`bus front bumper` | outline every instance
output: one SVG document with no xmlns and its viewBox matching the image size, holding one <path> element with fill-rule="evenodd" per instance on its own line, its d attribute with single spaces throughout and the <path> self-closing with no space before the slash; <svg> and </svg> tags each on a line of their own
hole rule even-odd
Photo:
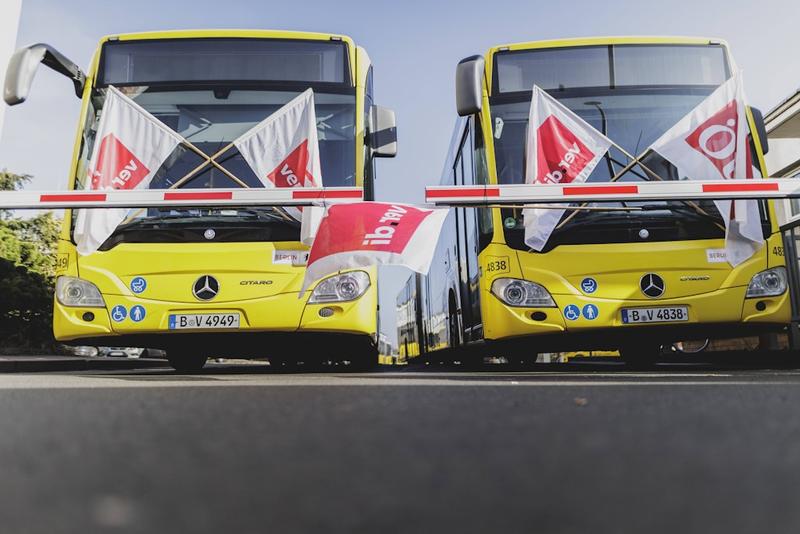
<svg viewBox="0 0 800 534">
<path fill-rule="evenodd" d="M 69 344 L 92 345 L 130 346 L 167 349 L 188 344 L 220 350 L 233 354 L 275 347 L 300 349 L 317 344 L 323 349 L 326 343 L 340 341 L 336 348 L 348 345 L 347 340 L 354 340 L 359 345 L 366 341 L 376 346 L 377 332 L 377 290 L 371 289 L 354 301 L 319 304 L 306 304 L 307 296 L 299 299 L 296 292 L 281 294 L 264 298 L 215 304 L 205 303 L 198 305 L 151 300 L 128 296 L 104 295 L 106 308 L 66 307 L 55 301 L 53 327 L 56 340 Z M 170 329 L 170 316 L 177 314 L 239 314 L 239 329 L 204 329 L 178 330 Z M 110 310 L 122 306 L 127 311 L 126 318 L 114 321 Z M 139 321 L 133 321 L 130 311 L 136 306 L 143 308 L 145 312 Z"/>
<path fill-rule="evenodd" d="M 788 292 L 776 297 L 745 299 L 746 287 L 734 287 L 696 295 L 671 299 L 635 300 L 590 298 L 584 295 L 553 295 L 557 308 L 516 308 L 507 306 L 490 293 L 484 293 L 484 331 L 487 341 L 534 344 L 537 350 L 559 351 L 592 348 L 616 348 L 627 343 L 642 341 L 661 344 L 680 340 L 742 337 L 781 330 L 790 322 L 790 305 Z M 623 324 L 622 309 L 685 306 L 688 311 L 688 320 L 679 322 L 661 322 L 641 324 Z M 580 310 L 578 317 L 566 312 Z"/>
</svg>

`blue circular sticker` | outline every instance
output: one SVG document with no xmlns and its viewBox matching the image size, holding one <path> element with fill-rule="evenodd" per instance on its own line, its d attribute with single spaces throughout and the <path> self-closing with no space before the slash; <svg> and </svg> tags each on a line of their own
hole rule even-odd
<svg viewBox="0 0 800 534">
<path fill-rule="evenodd" d="M 593 320 L 597 318 L 598 314 L 598 309 L 596 305 L 591 304 L 587 304 L 582 308 L 582 313 L 585 319 L 589 320 Z"/>
<path fill-rule="evenodd" d="M 142 277 L 136 277 L 130 282 L 130 287 L 134 294 L 139 294 L 145 291 L 147 284 L 146 280 Z"/>
<path fill-rule="evenodd" d="M 140 305 L 136 305 L 131 308 L 130 313 L 131 320 L 135 322 L 139 322 L 143 320 L 146 315 L 146 311 L 144 307 Z"/>
<path fill-rule="evenodd" d="M 125 320 L 127 316 L 127 309 L 121 305 L 117 305 L 112 308 L 111 313 L 111 317 L 113 321 L 117 322 L 121 322 Z"/>
<path fill-rule="evenodd" d="M 580 285 L 581 289 L 584 293 L 590 294 L 595 292 L 598 286 L 596 280 L 590 277 L 587 277 L 582 280 Z"/>
<path fill-rule="evenodd" d="M 577 320 L 580 316 L 580 308 L 574 304 L 570 304 L 564 308 L 564 315 L 567 320 L 573 321 Z"/>
</svg>

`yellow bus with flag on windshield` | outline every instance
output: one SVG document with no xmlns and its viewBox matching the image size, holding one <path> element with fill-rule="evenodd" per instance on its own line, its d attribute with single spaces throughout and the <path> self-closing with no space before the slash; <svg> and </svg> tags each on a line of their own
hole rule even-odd
<svg viewBox="0 0 800 534">
<path fill-rule="evenodd" d="M 741 336 L 784 331 L 791 317 L 782 244 L 771 202 L 731 196 L 733 190 L 757 190 L 760 176 L 767 176 L 763 158 L 767 141 L 760 111 L 746 105 L 741 78 L 724 41 L 699 38 L 589 38 L 503 45 L 459 62 L 456 74 L 456 98 L 459 115 L 440 186 L 428 188 L 428 202 L 456 207 L 444 231 L 430 275 L 424 278 L 418 291 L 422 347 L 488 344 L 497 354 L 529 357 L 539 352 L 618 348 L 623 358 L 633 362 L 656 360 L 662 347 L 683 340 Z M 563 204 L 537 203 L 543 193 L 556 191 Z M 676 193 L 678 187 L 697 187 L 697 192 Z"/>
<path fill-rule="evenodd" d="M 278 31 L 205 30 L 157 32 L 104 37 L 86 73 L 52 47 L 39 44 L 19 50 L 9 63 L 4 98 L 11 105 L 25 101 L 39 62 L 69 77 L 82 104 L 68 190 L 87 191 L 80 199 L 106 208 L 67 209 L 59 242 L 54 319 L 55 339 L 66 343 L 165 348 L 172 366 L 182 370 L 199 369 L 209 356 L 268 357 L 272 363 L 293 362 L 302 348 L 303 358 L 345 359 L 361 369 L 377 363 L 378 326 L 376 269 L 370 267 L 339 272 L 301 291 L 310 244 L 323 209 L 298 200 L 331 189 L 326 198 L 351 196 L 372 200 L 376 157 L 392 157 L 396 149 L 394 113 L 373 103 L 373 67 L 365 50 L 343 35 Z M 274 190 L 288 202 L 236 203 L 238 190 Z M 143 191 L 139 203 L 126 200 L 112 205 L 114 191 Z M 160 202 L 146 196 L 158 190 Z"/>
</svg>

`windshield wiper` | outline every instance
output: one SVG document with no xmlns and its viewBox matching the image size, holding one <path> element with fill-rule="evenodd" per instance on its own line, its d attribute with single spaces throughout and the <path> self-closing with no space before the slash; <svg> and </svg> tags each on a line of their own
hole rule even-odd
<svg viewBox="0 0 800 534">
<path fill-rule="evenodd" d="M 640 206 L 642 211 L 668 211 L 679 212 L 686 215 L 691 215 L 697 218 L 703 218 L 718 223 L 720 222 L 721 218 L 708 213 L 699 211 L 695 208 L 685 203 L 685 201 L 678 201 L 682 203 L 660 204 L 647 204 Z"/>
<path fill-rule="evenodd" d="M 281 222 L 287 224 L 295 226 L 300 224 L 299 221 L 287 218 L 287 216 L 277 213 L 274 208 L 268 208 L 272 211 L 266 211 L 262 209 L 253 209 L 237 210 L 237 217 L 240 214 L 248 214 L 260 219 L 267 219 L 271 221 Z"/>
<path fill-rule="evenodd" d="M 244 210 L 238 209 L 233 214 L 217 213 L 200 213 L 195 215 L 191 215 L 186 213 L 177 213 L 158 215 L 134 220 L 124 225 L 120 226 L 120 229 L 128 229 L 136 227 L 149 227 L 161 224 L 170 224 L 179 222 L 196 223 L 203 223 L 213 221 L 222 221 L 234 219 L 253 218 L 264 221 L 277 222 L 295 226 L 301 223 L 272 211 L 268 211 L 257 209 L 248 209 Z"/>
</svg>

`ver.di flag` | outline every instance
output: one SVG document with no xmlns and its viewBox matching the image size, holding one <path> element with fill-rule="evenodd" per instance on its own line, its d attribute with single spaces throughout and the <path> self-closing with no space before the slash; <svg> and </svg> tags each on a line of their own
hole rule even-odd
<svg viewBox="0 0 800 534">
<path fill-rule="evenodd" d="M 444 210 L 423 209 L 404 204 L 371 202 L 359 202 L 350 204 L 335 205 L 329 208 L 318 229 L 310 251 L 301 293 L 310 287 L 314 281 L 343 270 L 376 265 L 402 265 L 424 274 L 428 272 L 442 227 L 448 212 Z"/>
<path fill-rule="evenodd" d="M 313 90 L 308 89 L 296 97 L 237 139 L 234 144 L 251 168 L 266 187 L 272 188 L 322 187 L 322 179 L 317 132 Z M 301 241 L 310 245 L 324 209 L 315 207 L 302 210 L 295 208 L 286 208 L 287 212 L 302 222 Z"/>
<path fill-rule="evenodd" d="M 529 184 L 559 184 L 584 182 L 612 144 L 610 140 L 539 87 L 534 84 L 529 117 L 526 145 L 526 171 L 525 182 Z M 543 249 L 565 210 L 529 208 L 523 210 L 525 230 L 525 243 L 533 249 L 539 251 Z"/>
<path fill-rule="evenodd" d="M 182 141 L 180 136 L 111 85 L 108 89 L 89 164 L 89 188 L 93 190 L 127 190 L 147 188 L 153 177 L 167 158 Z M 125 208 L 110 209 L 82 209 L 77 212 L 75 227 L 75 235 L 78 253 L 87 255 L 96 251 L 124 219 L 128 212 Z"/>
<path fill-rule="evenodd" d="M 706 180 L 723 179 L 743 179 L 752 178 L 752 167 L 749 155 L 748 129 L 744 91 L 741 73 L 737 72 L 657 140 L 650 148 L 675 165 L 681 178 Z M 726 258 L 734 267 L 752 256 L 764 243 L 757 200 L 715 200 L 715 205 L 724 219 L 726 230 Z"/>
</svg>

